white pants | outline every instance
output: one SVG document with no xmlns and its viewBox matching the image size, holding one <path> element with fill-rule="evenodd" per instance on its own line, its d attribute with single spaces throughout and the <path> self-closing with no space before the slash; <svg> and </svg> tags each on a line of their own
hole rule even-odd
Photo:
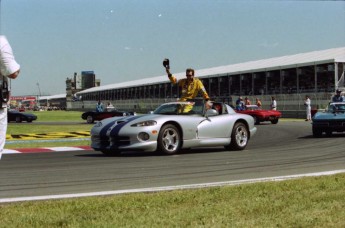
<svg viewBox="0 0 345 228">
<path fill-rule="evenodd" d="M 1 158 L 3 149 L 5 145 L 6 138 L 7 124 L 7 108 L 0 108 L 0 160 Z"/>
<path fill-rule="evenodd" d="M 306 114 L 307 118 L 305 119 L 311 120 L 311 106 L 307 106 L 306 110 Z"/>
</svg>

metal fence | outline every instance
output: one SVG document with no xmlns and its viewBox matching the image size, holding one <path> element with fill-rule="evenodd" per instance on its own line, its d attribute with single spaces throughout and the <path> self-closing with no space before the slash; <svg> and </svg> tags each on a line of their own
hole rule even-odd
<svg viewBox="0 0 345 228">
<path fill-rule="evenodd" d="M 271 97 L 274 96 L 277 102 L 277 109 L 283 113 L 283 117 L 292 118 L 305 118 L 305 111 L 304 100 L 306 95 L 310 97 L 312 109 L 324 109 L 330 101 L 333 94 L 331 93 L 311 93 L 307 94 L 286 94 L 269 95 L 251 96 L 247 96 L 250 101 L 255 105 L 255 99 L 258 98 L 261 100 L 263 109 L 270 109 Z M 161 104 L 167 102 L 176 101 L 176 98 L 168 98 L 164 99 L 139 99 L 117 100 L 106 100 L 102 101 L 105 108 L 108 102 L 112 103 L 118 110 L 134 111 L 138 113 L 146 113 L 155 109 Z M 84 111 L 95 110 L 96 105 L 97 101 L 74 101 L 67 104 L 67 110 L 75 110 Z M 235 106 L 235 102 L 238 97 L 229 97 L 229 99 L 220 98 L 216 98 L 216 99 Z"/>
</svg>

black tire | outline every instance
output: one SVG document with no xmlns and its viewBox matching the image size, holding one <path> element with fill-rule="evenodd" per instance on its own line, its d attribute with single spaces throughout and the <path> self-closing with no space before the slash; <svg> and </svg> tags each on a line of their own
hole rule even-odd
<svg viewBox="0 0 345 228">
<path fill-rule="evenodd" d="M 254 120 L 254 122 L 257 126 L 258 124 L 259 126 L 260 122 L 256 116 L 253 116 Z"/>
<path fill-rule="evenodd" d="M 167 124 L 163 126 L 162 127 L 159 133 L 158 138 L 157 144 L 158 146 L 157 151 L 164 154 L 168 155 L 172 155 L 178 153 L 182 144 L 182 140 L 181 135 L 179 130 L 175 125 L 171 124 Z"/>
<path fill-rule="evenodd" d="M 278 118 L 271 120 L 272 125 L 273 124 L 277 124 L 279 120 Z"/>
<path fill-rule="evenodd" d="M 86 119 L 87 123 L 91 124 L 94 123 L 94 120 L 93 116 L 89 115 L 88 115 Z"/>
<path fill-rule="evenodd" d="M 101 152 L 106 155 L 109 156 L 116 156 L 121 155 L 121 152 L 118 150 L 114 150 L 102 149 Z"/>
<path fill-rule="evenodd" d="M 21 123 L 22 121 L 21 117 L 20 116 L 16 116 L 15 121 L 17 123 Z"/>
<path fill-rule="evenodd" d="M 313 136 L 317 138 L 322 137 L 322 130 L 314 128 L 312 128 L 312 130 Z"/>
<path fill-rule="evenodd" d="M 31 120 L 27 120 L 28 123 L 31 123 L 33 121 Z"/>
<path fill-rule="evenodd" d="M 234 126 L 231 135 L 231 141 L 230 145 L 226 146 L 225 145 L 225 149 L 230 150 L 244 150 L 247 145 L 249 138 L 249 132 L 245 124 L 241 122 L 237 122 Z"/>
<path fill-rule="evenodd" d="M 331 137 L 332 136 L 332 132 L 333 131 L 330 130 L 326 131 L 326 135 L 327 137 Z"/>
</svg>

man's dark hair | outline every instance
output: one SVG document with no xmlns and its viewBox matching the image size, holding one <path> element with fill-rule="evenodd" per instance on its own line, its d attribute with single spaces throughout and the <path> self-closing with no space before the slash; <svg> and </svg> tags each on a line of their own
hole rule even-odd
<svg viewBox="0 0 345 228">
<path fill-rule="evenodd" d="M 186 74 L 189 74 L 187 73 L 192 72 L 193 77 L 194 75 L 194 69 L 190 68 L 186 69 Z"/>
</svg>

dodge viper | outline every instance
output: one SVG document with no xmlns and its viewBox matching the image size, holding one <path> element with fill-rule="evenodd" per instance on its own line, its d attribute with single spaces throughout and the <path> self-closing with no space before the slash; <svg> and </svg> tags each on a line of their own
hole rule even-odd
<svg viewBox="0 0 345 228">
<path fill-rule="evenodd" d="M 95 124 L 91 130 L 91 146 L 94 150 L 99 151 L 107 155 L 112 155 L 119 154 L 124 151 L 137 151 L 158 152 L 169 155 L 178 153 L 182 149 L 188 149 L 198 147 L 209 147 L 224 146 L 226 150 L 241 150 L 245 149 L 250 138 L 255 134 L 257 130 L 255 126 L 253 117 L 243 114 L 236 113 L 229 105 L 222 103 L 218 103 L 218 109 L 206 109 L 204 101 L 200 100 L 181 102 L 181 101 L 162 104 L 156 110 L 149 114 L 142 115 L 107 118 Z"/>
</svg>

